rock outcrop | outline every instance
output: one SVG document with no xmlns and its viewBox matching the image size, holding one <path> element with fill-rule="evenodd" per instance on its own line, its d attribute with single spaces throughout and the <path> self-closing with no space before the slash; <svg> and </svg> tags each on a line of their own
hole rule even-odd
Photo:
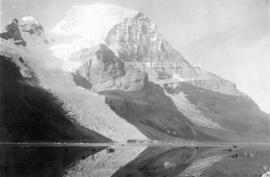
<svg viewBox="0 0 270 177">
<path fill-rule="evenodd" d="M 138 13 L 135 17 L 131 18 L 126 18 L 124 22 L 116 25 L 110 30 L 106 39 L 107 44 L 118 52 L 119 58 L 125 61 L 130 62 L 140 62 L 147 63 L 152 68 L 159 74 L 162 72 L 167 73 L 171 77 L 176 70 L 175 66 L 181 65 L 182 73 L 179 72 L 180 76 L 185 78 L 191 75 L 196 75 L 196 71 L 183 57 L 179 52 L 172 48 L 162 34 L 158 31 L 157 26 L 141 13 Z"/>
<path fill-rule="evenodd" d="M 155 63 L 160 62 L 180 62 L 183 58 L 180 53 L 173 49 L 159 32 L 156 25 L 153 23 L 146 17 L 142 13 L 138 13 L 135 17 L 131 18 L 127 18 L 121 23 L 114 26 L 109 32 L 106 41 L 108 45 L 113 46 L 117 44 L 119 45 L 118 52 L 121 59 L 128 61 L 132 61 L 151 62 Z"/>
<path fill-rule="evenodd" d="M 115 56 L 113 52 L 106 45 L 102 44 L 93 52 L 89 53 L 89 60 L 78 69 L 78 73 L 83 77 L 87 79 L 92 85 L 92 89 L 96 91 L 109 90 L 115 90 L 134 91 L 138 91 L 142 89 L 147 81 L 147 74 L 132 66 L 122 61 L 122 60 Z"/>
<path fill-rule="evenodd" d="M 5 28 L 6 32 L 0 33 L 0 37 L 7 40 L 12 39 L 16 45 L 28 46 L 34 46 L 42 44 L 48 44 L 49 40 L 46 38 L 45 31 L 42 25 L 32 17 L 23 17 L 21 21 L 19 22 L 16 18 L 11 21 Z"/>
<path fill-rule="evenodd" d="M 16 18 L 12 20 L 10 24 L 8 24 L 5 28 L 6 32 L 0 33 L 0 37 L 7 40 L 12 39 L 16 42 L 13 42 L 17 45 L 19 45 L 26 46 L 26 42 L 25 41 L 22 37 L 19 27 L 19 24 L 17 19 Z"/>
</svg>

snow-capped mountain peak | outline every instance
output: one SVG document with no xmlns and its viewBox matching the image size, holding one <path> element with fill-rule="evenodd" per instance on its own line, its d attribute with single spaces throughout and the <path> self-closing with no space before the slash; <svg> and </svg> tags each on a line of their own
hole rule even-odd
<svg viewBox="0 0 270 177">
<path fill-rule="evenodd" d="M 45 31 L 43 26 L 33 17 L 29 16 L 28 16 L 21 18 L 20 27 L 22 32 L 25 32 L 29 34 L 30 35 L 40 36 L 44 35 Z"/>
<path fill-rule="evenodd" d="M 136 11 L 109 4 L 96 3 L 89 5 L 76 5 L 71 8 L 67 13 L 66 17 L 55 26 L 50 32 L 63 35 L 77 35 L 92 39 L 94 43 L 95 41 L 100 42 L 100 39 L 104 39 L 111 28 L 116 24 L 120 23 L 126 18 L 135 16 L 138 12 Z"/>
<path fill-rule="evenodd" d="M 26 40 L 27 44 L 28 47 L 33 48 L 31 47 L 42 46 L 46 46 L 49 42 L 45 33 L 45 29 L 44 28 L 34 17 L 30 16 L 25 16 L 27 17 L 23 17 L 20 22 L 20 30 L 22 34 L 23 39 Z"/>
</svg>

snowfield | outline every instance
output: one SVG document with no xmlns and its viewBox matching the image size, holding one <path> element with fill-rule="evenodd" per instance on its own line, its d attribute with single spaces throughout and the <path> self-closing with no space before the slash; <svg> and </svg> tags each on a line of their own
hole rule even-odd
<svg viewBox="0 0 270 177">
<path fill-rule="evenodd" d="M 102 39 L 106 37 L 110 29 L 115 25 L 121 22 L 126 18 L 134 17 L 138 12 L 133 10 L 126 9 L 119 6 L 114 5 L 110 4 L 95 3 L 90 5 L 76 5 L 71 8 L 67 13 L 65 18 L 56 25 L 50 32 L 63 35 L 72 35 L 76 34 L 84 37 L 89 38 L 96 42 L 100 43 Z"/>
<path fill-rule="evenodd" d="M 34 48 L 28 49 L 16 46 L 10 41 L 1 40 L 0 45 L 1 49 L 0 54 L 12 58 L 14 63 L 16 63 L 23 73 L 25 69 L 18 62 L 18 57 L 22 56 L 25 62 L 36 74 L 41 83 L 41 86 L 55 95 L 60 101 L 64 103 L 64 107 L 74 119 L 79 124 L 115 141 L 121 142 L 126 141 L 129 139 L 147 139 L 138 129 L 114 113 L 106 103 L 104 97 L 95 93 L 77 86 L 73 81 L 71 73 L 62 70 L 61 67 L 62 61 L 53 56 L 42 48 Z"/>
<path fill-rule="evenodd" d="M 90 5 L 78 5 L 74 6 L 68 11 L 66 15 L 50 32 L 54 35 L 58 35 L 58 37 L 68 38 L 72 38 L 72 40 L 68 42 L 63 42 L 53 45 L 50 49 L 54 55 L 67 61 L 69 61 L 70 54 L 74 53 L 82 49 L 86 48 L 90 48 L 94 46 L 99 44 L 104 43 L 108 33 L 113 27 L 113 26 L 122 22 L 127 18 L 131 18 L 137 15 L 139 12 L 132 10 L 123 8 L 115 5 L 98 3 L 95 3 Z M 73 71 L 78 68 L 81 63 L 75 63 L 71 61 L 64 68 L 68 71 Z"/>
</svg>

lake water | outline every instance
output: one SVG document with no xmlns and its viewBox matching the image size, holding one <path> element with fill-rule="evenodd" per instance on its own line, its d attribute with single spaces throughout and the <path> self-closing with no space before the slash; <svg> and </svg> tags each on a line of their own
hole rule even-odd
<svg viewBox="0 0 270 177">
<path fill-rule="evenodd" d="M 186 176 L 205 177 L 257 177 L 266 176 L 270 169 L 270 146 L 255 146 L 231 147 L 227 146 L 221 147 L 182 147 L 160 146 L 151 147 L 141 146 L 125 146 L 103 147 L 96 146 L 92 147 L 70 146 L 61 147 L 51 146 L 30 146 L 0 145 L 0 176 L 3 177 L 111 177 L 182 177 Z"/>
</svg>

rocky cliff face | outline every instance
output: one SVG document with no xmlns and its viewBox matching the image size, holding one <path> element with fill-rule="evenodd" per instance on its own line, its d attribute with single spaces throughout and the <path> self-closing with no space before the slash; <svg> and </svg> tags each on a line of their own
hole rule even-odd
<svg viewBox="0 0 270 177">
<path fill-rule="evenodd" d="M 131 18 L 127 18 L 121 23 L 116 25 L 110 30 L 106 39 L 107 44 L 116 51 L 122 61 L 133 62 L 139 62 L 146 63 L 150 68 L 154 70 L 156 74 L 156 78 L 161 80 L 174 78 L 180 82 L 187 82 L 196 86 L 227 94 L 239 94 L 234 84 L 217 76 L 208 72 L 204 72 L 200 69 L 192 66 L 189 62 L 184 59 L 181 53 L 172 48 L 168 42 L 158 30 L 157 26 L 141 13 L 138 13 L 137 15 Z"/>
<path fill-rule="evenodd" d="M 17 19 L 16 18 L 12 20 L 10 24 L 8 24 L 5 28 L 6 31 L 2 33 L 0 33 L 0 37 L 6 40 L 12 39 L 16 45 L 19 45 L 26 46 L 26 42 L 25 41 L 22 37 L 21 32 L 19 28 L 19 24 Z"/>
<path fill-rule="evenodd" d="M 77 72 L 82 76 L 88 80 L 92 85 L 92 89 L 96 91 L 107 90 L 113 90 L 138 91 L 142 89 L 147 81 L 147 74 L 132 66 L 124 62 L 114 55 L 113 51 L 109 49 L 105 44 L 101 44 L 96 50 L 89 54 L 89 60 L 79 68 Z"/>
<path fill-rule="evenodd" d="M 138 13 L 135 17 L 131 18 L 126 18 L 124 22 L 116 25 L 110 30 L 106 39 L 107 44 L 112 48 L 116 50 L 118 54 L 120 59 L 130 62 L 139 62 L 148 63 L 152 67 L 158 72 L 166 72 L 171 75 L 176 71 L 174 67 L 176 65 L 181 65 L 183 72 L 178 74 L 182 77 L 186 78 L 190 75 L 196 75 L 194 68 L 185 60 L 179 52 L 172 48 L 166 40 L 158 30 L 156 25 L 141 13 Z"/>
<path fill-rule="evenodd" d="M 123 22 L 114 26 L 109 32 L 106 41 L 110 46 L 119 45 L 118 52 L 121 59 L 128 61 L 155 62 L 153 63 L 162 62 L 180 62 L 183 58 L 180 53 L 173 49 L 159 32 L 156 25 L 153 23 L 146 17 L 142 13 L 138 13 L 135 17 L 130 18 L 126 18 Z"/>
</svg>

